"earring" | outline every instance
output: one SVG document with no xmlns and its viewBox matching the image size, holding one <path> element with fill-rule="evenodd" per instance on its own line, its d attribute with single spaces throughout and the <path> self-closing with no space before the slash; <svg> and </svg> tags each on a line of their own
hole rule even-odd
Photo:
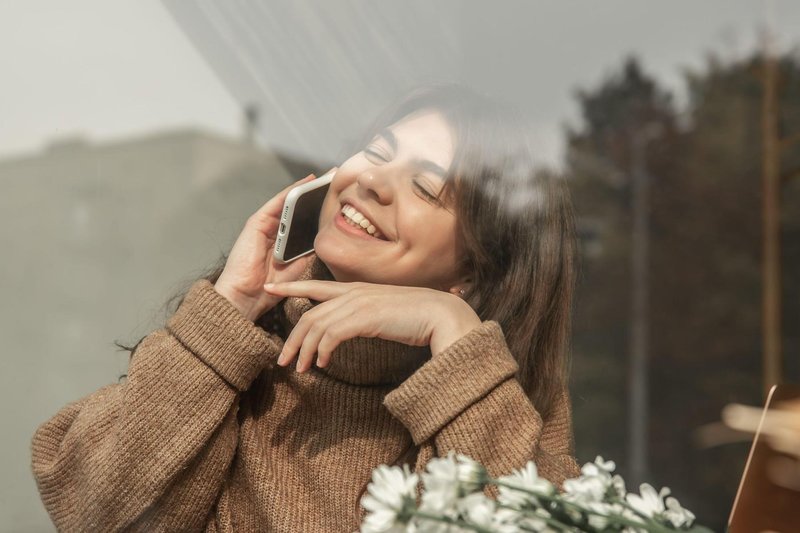
<svg viewBox="0 0 800 533">
<path fill-rule="evenodd" d="M 460 296 L 462 296 L 462 298 L 465 294 L 465 289 L 461 288 L 459 291 Z"/>
</svg>

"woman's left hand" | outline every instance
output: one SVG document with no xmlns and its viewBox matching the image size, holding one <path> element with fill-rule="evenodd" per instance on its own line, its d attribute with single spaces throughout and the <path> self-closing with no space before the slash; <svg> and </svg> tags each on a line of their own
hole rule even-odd
<svg viewBox="0 0 800 533">
<path fill-rule="evenodd" d="M 483 322 L 464 300 L 448 292 L 427 288 L 377 284 L 361 282 L 343 282 L 316 280 L 304 280 L 264 285 L 264 290 L 274 295 L 303 297 L 322 302 L 303 314 L 285 341 L 278 364 L 286 367 L 298 354 L 297 371 L 304 372 L 312 366 L 314 354 L 317 353 L 317 366 L 326 367 L 335 348 L 345 340 L 357 337 L 377 337 L 414 346 L 429 345 L 434 356 Z"/>
</svg>

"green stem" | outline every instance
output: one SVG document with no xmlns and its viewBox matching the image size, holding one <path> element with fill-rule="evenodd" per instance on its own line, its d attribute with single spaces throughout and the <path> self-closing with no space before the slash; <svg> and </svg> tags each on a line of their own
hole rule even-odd
<svg viewBox="0 0 800 533">
<path fill-rule="evenodd" d="M 653 523 L 657 527 L 659 532 L 668 533 L 674 531 L 674 529 L 662 526 L 649 517 L 629 504 L 625 499 L 614 497 L 610 499 L 612 503 L 617 503 L 628 509 L 642 518 L 648 522 Z"/>
<path fill-rule="evenodd" d="M 492 531 L 477 525 L 445 517 L 439 516 L 416 510 L 412 510 L 413 515 L 429 520 L 437 521 L 456 525 L 469 528 L 482 533 L 493 533 Z"/>
<path fill-rule="evenodd" d="M 577 510 L 601 516 L 632 527 L 645 528 L 649 531 L 655 533 L 670 533 L 675 530 L 666 528 L 632 507 L 626 502 L 618 498 L 614 498 L 614 502 L 621 504 L 641 517 L 646 523 L 636 522 L 617 515 L 608 515 L 601 512 L 586 508 L 573 502 L 566 501 L 556 496 L 552 496 L 544 494 L 528 489 L 523 488 L 494 479 L 490 479 L 488 482 L 522 492 L 528 493 L 546 501 L 553 502 L 572 507 Z"/>
<path fill-rule="evenodd" d="M 492 530 L 486 529 L 480 526 L 463 521 L 435 515 L 420 511 L 412 511 L 414 515 L 424 519 L 442 522 L 457 525 L 461 527 L 466 527 L 482 533 L 493 533 Z M 578 532 L 578 530 L 553 518 L 544 517 L 539 515 L 530 515 L 540 519 L 550 525 L 559 528 L 560 531 L 573 532 Z M 523 526 L 519 526 L 526 531 L 537 531 Z M 512 507 L 503 505 L 498 505 L 499 508 L 504 508 L 513 509 Z"/>
<path fill-rule="evenodd" d="M 529 514 L 529 515 L 542 520 L 552 526 L 558 527 L 562 531 L 580 531 L 575 528 L 556 519 L 551 517 L 546 517 L 527 511 L 523 510 L 521 511 L 510 506 L 499 504 L 496 507 L 501 508 L 516 510 L 523 514 Z M 521 526 L 524 530 L 529 531 L 534 531 L 536 530 L 529 529 Z"/>
</svg>

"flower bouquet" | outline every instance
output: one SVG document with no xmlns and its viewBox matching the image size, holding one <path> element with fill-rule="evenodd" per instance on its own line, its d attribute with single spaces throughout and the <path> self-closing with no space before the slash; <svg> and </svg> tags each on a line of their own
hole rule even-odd
<svg viewBox="0 0 800 533">
<path fill-rule="evenodd" d="M 657 492 L 648 484 L 641 484 L 639 494 L 627 493 L 622 476 L 612 474 L 616 464 L 598 456 L 594 462 L 584 464 L 579 477 L 565 481 L 561 493 L 548 481 L 538 476 L 536 464 L 531 461 L 522 469 L 497 479 L 491 479 L 482 465 L 468 457 L 451 451 L 447 457 L 431 459 L 422 475 L 423 488 L 419 505 L 417 501 L 418 474 L 410 472 L 407 464 L 402 467 L 381 465 L 373 471 L 372 481 L 360 503 L 368 512 L 361 526 L 361 533 L 381 533 L 422 532 L 445 533 L 478 531 L 487 533 L 587 531 L 655 532 L 688 531 L 695 533 L 711 532 L 707 528 L 694 524 L 695 516 L 679 504 L 666 487 Z M 483 491 L 486 485 L 496 485 L 499 494 L 497 500 L 487 497 Z"/>
</svg>

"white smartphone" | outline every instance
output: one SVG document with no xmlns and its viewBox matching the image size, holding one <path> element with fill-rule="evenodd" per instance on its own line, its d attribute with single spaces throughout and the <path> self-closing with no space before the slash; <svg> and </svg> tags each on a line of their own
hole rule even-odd
<svg viewBox="0 0 800 533">
<path fill-rule="evenodd" d="M 317 178 L 292 189 L 288 193 L 283 206 L 280 224 L 274 249 L 274 257 L 278 262 L 287 263 L 313 252 L 313 245 L 318 229 L 320 212 L 330 184 L 335 174 L 335 168 Z"/>
</svg>

